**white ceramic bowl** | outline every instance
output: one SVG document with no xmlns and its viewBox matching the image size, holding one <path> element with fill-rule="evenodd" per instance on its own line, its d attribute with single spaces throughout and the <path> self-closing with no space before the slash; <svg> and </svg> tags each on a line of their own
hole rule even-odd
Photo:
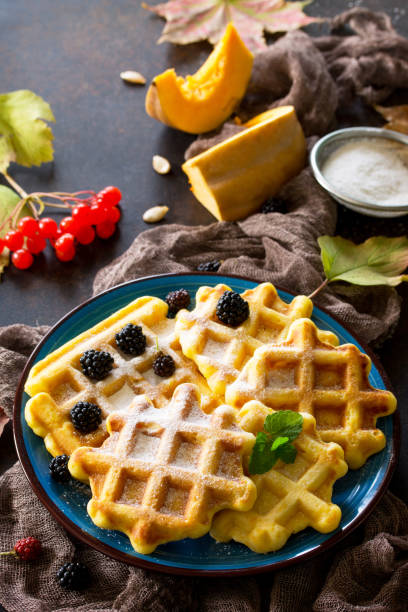
<svg viewBox="0 0 408 612">
<path fill-rule="evenodd" d="M 338 147 L 347 143 L 354 139 L 380 138 L 399 142 L 408 146 L 408 136 L 397 132 L 381 128 L 365 127 L 354 127 L 341 129 L 330 133 L 319 140 L 313 147 L 310 156 L 310 161 L 313 173 L 316 179 L 319 183 L 333 198 L 341 204 L 359 213 L 376 217 L 396 217 L 408 214 L 408 194 L 406 204 L 390 205 L 383 205 L 365 200 L 360 200 L 340 191 L 326 179 L 321 170 L 325 162 L 328 158 Z"/>
</svg>

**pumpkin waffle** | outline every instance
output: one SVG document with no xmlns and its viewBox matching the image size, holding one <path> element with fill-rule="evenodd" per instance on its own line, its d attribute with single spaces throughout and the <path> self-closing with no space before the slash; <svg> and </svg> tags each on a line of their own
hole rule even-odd
<svg viewBox="0 0 408 612">
<path fill-rule="evenodd" d="M 245 363 L 251 358 L 256 349 L 267 343 L 285 341 L 290 324 L 297 319 L 311 316 L 313 305 L 310 299 L 305 296 L 297 296 L 288 304 L 280 299 L 274 286 L 270 283 L 263 283 L 241 294 L 249 304 L 249 318 L 237 328 L 229 327 L 218 320 L 216 314 L 216 304 L 225 291 L 231 290 L 227 285 L 220 284 L 215 287 L 201 287 L 196 294 L 196 308 L 192 311 L 183 310 L 178 313 L 176 320 L 176 333 L 185 355 L 194 361 L 206 379 L 213 392 L 223 399 L 226 387 L 236 379 Z M 319 331 L 319 338 L 336 346 L 339 340 L 332 332 Z"/>
<path fill-rule="evenodd" d="M 168 309 L 166 302 L 154 297 L 141 297 L 68 342 L 35 365 L 30 372 L 24 390 L 32 397 L 27 403 L 25 413 L 26 421 L 36 434 L 44 438 L 46 448 L 53 456 L 63 454 L 70 455 L 74 449 L 80 446 L 99 446 L 107 436 L 105 421 L 110 412 L 127 408 L 138 394 L 148 394 L 156 408 L 166 405 L 171 398 L 175 388 L 182 382 L 193 382 L 198 385 L 203 396 L 204 409 L 210 411 L 219 403 L 213 398 L 205 380 L 191 361 L 185 358 L 174 335 L 174 321 L 166 317 Z M 89 379 L 83 374 L 79 360 L 82 353 L 90 349 L 99 349 L 109 352 L 114 359 L 114 366 L 108 377 L 98 382 Z M 96 404 L 101 408 L 103 421 L 96 431 L 86 434 L 79 433 L 74 427 L 70 418 L 70 410 L 79 401 L 88 401 Z M 146 351 L 140 356 L 125 355 L 116 345 L 115 336 L 127 323 L 140 324 L 147 339 Z M 174 374 L 167 378 L 158 377 L 153 371 L 152 364 L 155 358 L 157 341 L 161 350 L 172 357 L 176 365 Z"/>
<path fill-rule="evenodd" d="M 171 403 L 158 411 L 146 397 L 136 398 L 129 410 L 108 415 L 107 426 L 110 436 L 100 448 L 84 447 L 75 450 L 69 461 L 70 472 L 76 478 L 91 483 L 92 497 L 88 504 L 88 512 L 94 523 L 100 527 L 120 530 L 128 535 L 135 550 L 143 554 L 150 554 L 159 544 L 188 537 L 197 538 L 208 532 L 214 513 L 223 508 L 246 511 L 254 504 L 257 490 L 253 482 L 243 475 L 242 456 L 251 452 L 255 437 L 236 426 L 236 410 L 226 406 L 218 407 L 210 416 L 201 411 L 198 390 L 193 384 L 182 384 L 175 390 Z"/>
<path fill-rule="evenodd" d="M 227 388 L 226 401 L 237 409 L 253 398 L 275 410 L 288 409 L 313 415 L 321 438 L 326 442 L 335 442 L 342 446 L 348 465 L 354 469 L 361 467 L 369 456 L 383 449 L 386 441 L 383 432 L 376 427 L 376 418 L 391 414 L 396 409 L 396 399 L 391 392 L 372 388 L 368 380 L 372 360 L 354 345 L 346 344 L 335 348 L 319 340 L 317 327 L 308 319 L 301 319 L 291 324 L 287 341 L 277 345 L 267 345 L 257 349 L 235 382 Z"/>
<path fill-rule="evenodd" d="M 309 527 L 323 533 L 327 533 L 337 528 L 341 518 L 341 509 L 331 501 L 334 482 L 348 471 L 341 447 L 334 443 L 323 443 L 317 432 L 314 418 L 308 414 L 303 414 L 303 426 L 302 431 L 293 443 L 298 451 L 294 463 L 288 464 L 278 461 L 273 468 L 264 474 L 252 476 L 257 488 L 257 499 L 252 509 L 245 512 L 238 512 L 231 510 L 224 510 L 215 516 L 210 534 L 218 541 L 224 542 L 233 539 L 244 544 L 254 551 L 260 553 L 275 551 L 283 547 L 291 535 Z M 242 428 L 255 434 L 262 430 L 266 416 L 273 412 L 258 401 L 250 401 L 240 411 L 238 421 Z"/>
</svg>

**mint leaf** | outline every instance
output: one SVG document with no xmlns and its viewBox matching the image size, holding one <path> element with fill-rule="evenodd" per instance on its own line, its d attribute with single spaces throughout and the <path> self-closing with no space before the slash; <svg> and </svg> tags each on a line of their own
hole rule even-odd
<svg viewBox="0 0 408 612">
<path fill-rule="evenodd" d="M 291 443 L 300 433 L 302 429 L 303 421 L 302 415 L 293 411 L 288 410 L 286 411 L 279 411 L 268 415 L 265 420 L 264 425 L 264 431 L 258 432 L 249 463 L 249 472 L 252 474 L 262 474 L 268 472 L 274 465 L 278 459 L 286 463 L 294 463 L 297 454 L 297 450 Z"/>
<path fill-rule="evenodd" d="M 55 121 L 50 105 L 30 90 L 19 90 L 0 95 L 0 172 L 5 172 L 12 160 L 24 166 L 40 165 L 53 159 L 52 131 L 45 121 Z"/>
<path fill-rule="evenodd" d="M 286 437 L 279 437 L 275 439 L 272 445 L 271 449 L 272 451 L 276 450 L 281 446 L 286 444 L 289 440 L 289 438 L 285 436 Z"/>
<path fill-rule="evenodd" d="M 322 236 L 317 239 L 321 250 L 321 257 L 326 277 L 328 282 L 345 281 L 352 284 L 368 286 L 373 285 L 386 285 L 395 286 L 404 281 L 408 281 L 408 274 L 402 274 L 408 265 L 408 238 L 404 236 L 393 238 L 389 238 L 381 236 L 375 236 L 358 245 L 339 236 Z"/>
<path fill-rule="evenodd" d="M 290 442 L 294 440 L 299 434 L 302 429 L 303 418 L 299 413 L 289 410 L 282 410 L 268 415 L 265 420 L 264 429 L 274 437 L 274 439 L 278 437 L 287 437 Z"/>
<path fill-rule="evenodd" d="M 279 446 L 276 452 L 277 452 L 278 458 L 282 460 L 283 462 L 288 463 L 294 463 L 295 460 L 297 455 L 297 449 L 290 443 L 286 443 L 286 444 Z"/>
<path fill-rule="evenodd" d="M 269 436 L 263 432 L 258 432 L 249 463 L 249 472 L 252 474 L 262 474 L 269 471 L 276 462 L 277 458 L 276 452 L 272 451 Z"/>
</svg>

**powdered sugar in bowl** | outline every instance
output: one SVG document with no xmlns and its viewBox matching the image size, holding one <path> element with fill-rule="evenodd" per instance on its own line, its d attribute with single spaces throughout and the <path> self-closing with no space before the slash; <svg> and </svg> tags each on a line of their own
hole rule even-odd
<svg viewBox="0 0 408 612">
<path fill-rule="evenodd" d="M 319 140 L 311 150 L 310 161 L 315 178 L 328 193 L 341 204 L 355 211 L 366 215 L 378 217 L 395 217 L 408 214 L 408 136 L 390 130 L 368 127 L 355 127 L 334 131 Z"/>
</svg>

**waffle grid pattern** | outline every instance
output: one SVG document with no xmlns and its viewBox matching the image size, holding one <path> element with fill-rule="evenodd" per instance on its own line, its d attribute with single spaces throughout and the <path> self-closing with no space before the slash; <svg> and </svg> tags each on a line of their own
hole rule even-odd
<svg viewBox="0 0 408 612">
<path fill-rule="evenodd" d="M 296 319 L 310 316 L 313 308 L 311 300 L 304 296 L 296 296 L 289 305 L 282 301 L 272 283 L 264 283 L 241 294 L 249 304 L 250 316 L 243 324 L 236 328 L 231 328 L 219 322 L 215 313 L 218 300 L 229 287 L 220 283 L 215 288 L 203 287 L 197 292 L 195 309 L 191 312 L 184 310 L 177 315 L 176 332 L 185 355 L 194 361 L 206 379 L 213 392 L 223 398 L 225 393 L 226 386 L 232 383 L 238 376 L 241 369 L 252 356 L 256 349 L 269 342 L 279 342 L 285 339 L 290 325 Z M 319 335 L 323 340 L 332 344 L 338 344 L 338 338 L 330 332 L 319 331 Z"/>
<path fill-rule="evenodd" d="M 335 444 L 322 443 L 316 431 L 315 420 L 309 414 L 304 414 L 303 430 L 294 443 L 297 450 L 297 456 L 294 464 L 285 464 L 279 461 L 267 474 L 253 476 L 257 489 L 257 500 L 253 508 L 244 513 L 227 510 L 220 512 L 214 519 L 211 535 L 218 541 L 226 541 L 233 539 L 246 545 L 255 552 L 264 553 L 277 550 L 284 546 L 291 534 L 296 533 L 310 526 L 324 534 L 337 528 L 341 518 L 340 508 L 331 502 L 333 483 L 347 472 L 347 466 L 343 458 L 342 448 Z M 265 417 L 273 411 L 257 401 L 251 401 L 242 408 L 239 415 L 239 422 L 242 428 L 255 434 L 262 429 Z"/>
<path fill-rule="evenodd" d="M 54 455 L 69 454 L 76 448 L 83 445 L 99 446 L 107 436 L 105 420 L 110 413 L 127 408 L 137 395 L 147 394 L 158 409 L 169 402 L 176 387 L 183 382 L 193 382 L 199 386 L 203 396 L 206 410 L 211 411 L 216 404 L 206 383 L 193 363 L 185 358 L 173 333 L 174 321 L 166 319 L 167 305 L 156 298 L 141 298 L 101 324 L 74 340 L 55 352 L 52 359 L 47 358 L 47 363 L 41 362 L 42 367 L 32 372 L 26 386 L 28 392 L 35 392 L 34 397 L 27 403 L 26 416 L 28 422 L 35 432 L 44 437 L 47 449 Z M 91 381 L 82 372 L 79 360 L 82 353 L 92 348 L 107 351 L 114 357 L 114 367 L 109 376 L 102 381 Z M 85 435 L 76 431 L 70 420 L 70 410 L 77 401 L 89 401 L 101 407 L 104 422 L 98 430 Z M 115 334 L 129 322 L 136 323 L 142 326 L 147 342 L 146 352 L 139 356 L 129 356 L 120 351 L 116 345 Z M 156 353 L 156 339 L 162 351 L 172 356 L 176 365 L 175 373 L 166 379 L 153 374 L 152 366 Z"/>
<path fill-rule="evenodd" d="M 82 480 L 90 480 L 93 496 L 88 505 L 88 512 L 96 524 L 102 527 L 118 529 L 127 533 L 136 551 L 146 555 L 161 543 L 186 537 L 199 537 L 209 530 L 213 513 L 224 507 L 247 509 L 253 505 L 256 495 L 255 484 L 242 473 L 242 454 L 250 451 L 254 441 L 253 435 L 244 432 L 235 425 L 236 412 L 227 406 L 219 407 L 209 416 L 201 411 L 196 386 L 184 384 L 178 387 L 168 408 L 158 410 L 145 398 L 137 398 L 129 411 L 110 415 L 107 423 L 110 436 L 100 449 L 82 447 L 74 452 L 69 463 L 70 473 Z"/>
<path fill-rule="evenodd" d="M 371 362 L 368 356 L 360 352 L 356 346 L 349 344 L 334 348 L 319 341 L 316 327 L 308 318 L 293 322 L 287 342 L 277 345 L 271 345 L 259 348 L 248 362 L 235 382 L 228 387 L 226 394 L 227 402 L 236 407 L 242 406 L 251 399 L 256 399 L 273 409 L 288 409 L 311 414 L 316 420 L 318 431 L 324 441 L 338 443 L 343 447 L 347 463 L 354 469 L 361 467 L 370 455 L 380 451 L 385 445 L 385 436 L 376 426 L 376 418 L 390 414 L 395 410 L 396 400 L 392 393 L 372 388 L 368 381 Z"/>
</svg>

